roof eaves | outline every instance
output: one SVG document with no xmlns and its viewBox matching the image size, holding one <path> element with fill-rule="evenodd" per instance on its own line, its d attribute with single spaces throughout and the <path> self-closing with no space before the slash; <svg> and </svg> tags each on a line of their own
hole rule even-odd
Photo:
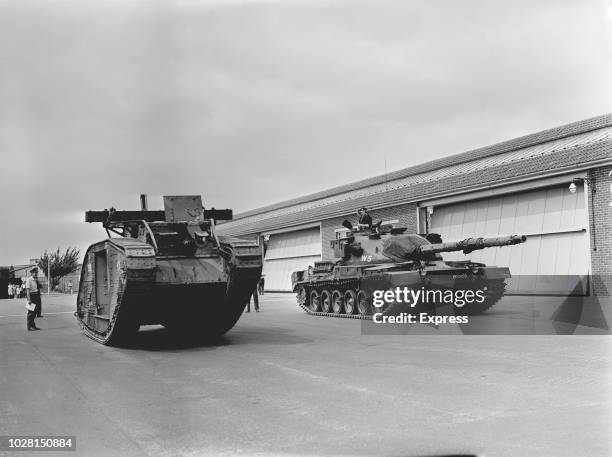
<svg viewBox="0 0 612 457">
<path fill-rule="evenodd" d="M 469 162 L 476 159 L 488 157 L 558 139 L 607 127 L 612 126 L 612 112 L 602 115 L 571 123 L 516 138 L 491 145 L 456 154 L 406 168 L 384 175 L 380 175 L 346 184 L 329 189 L 247 211 L 235 215 L 233 220 L 238 220 L 247 217 L 283 208 L 340 194 L 351 190 L 355 190 L 388 181 L 399 179 L 423 172 L 432 171 L 449 166 L 451 164 L 459 164 Z"/>
<path fill-rule="evenodd" d="M 612 144 L 609 140 L 575 149 L 560 151 L 553 155 L 532 158 L 526 161 L 536 166 L 526 166 L 526 163 L 510 163 L 494 168 L 487 182 L 492 183 L 508 183 L 527 178 L 536 174 L 569 172 L 573 169 L 587 169 L 612 163 L 609 153 Z M 451 176 L 442 180 L 433 183 L 418 183 L 406 194 L 407 189 L 401 189 L 391 190 L 380 195 L 359 198 L 351 201 L 351 208 L 365 205 L 373 208 L 391 206 L 438 196 L 442 193 L 446 193 L 448 188 L 453 188 L 455 193 L 472 191 L 475 184 L 482 185 L 482 173 L 478 170 L 463 176 Z M 228 227 L 218 226 L 222 231 L 235 236 L 286 226 L 289 221 L 296 224 L 303 222 L 302 219 L 307 220 L 327 219 L 341 214 L 346 216 L 347 210 L 343 202 L 336 202 L 325 209 L 321 208 L 300 212 L 299 216 L 291 215 L 280 215 L 257 222 L 237 223 L 230 223 Z M 426 191 L 422 186 L 427 185 Z M 526 173 L 528 169 L 532 172 Z"/>
</svg>

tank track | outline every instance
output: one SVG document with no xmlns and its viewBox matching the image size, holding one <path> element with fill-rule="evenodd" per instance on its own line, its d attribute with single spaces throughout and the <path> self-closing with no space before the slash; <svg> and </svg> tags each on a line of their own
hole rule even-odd
<svg viewBox="0 0 612 457">
<path fill-rule="evenodd" d="M 151 282 L 137 282 L 128 279 L 128 272 L 139 274 L 140 269 L 130 269 L 128 266 L 130 258 L 139 261 L 140 257 L 131 257 L 130 253 L 143 253 L 145 258 L 152 256 L 152 250 L 150 246 L 132 240 L 126 241 L 122 239 L 112 239 L 113 241 L 106 240 L 89 248 L 85 256 L 87 261 L 90 249 L 97 245 L 109 242 L 123 253 L 120 270 L 116 283 L 117 300 L 106 331 L 98 332 L 86 325 L 78 315 L 78 309 L 75 313 L 78 323 L 85 335 L 97 342 L 106 345 L 115 345 L 123 343 L 127 337 L 137 331 L 139 326 L 135 318 L 125 311 L 128 303 L 138 303 L 145 299 L 151 287 Z M 81 272 L 81 286 L 86 276 L 85 263 Z M 121 325 L 117 324 L 119 313 L 123 309 L 120 322 Z M 145 248 L 142 252 L 138 252 L 138 248 Z M 79 301 L 83 292 L 79 290 Z M 113 285 L 108 292 L 112 293 Z M 94 308 L 88 311 L 96 311 Z"/>
<path fill-rule="evenodd" d="M 493 306 L 504 296 L 506 288 L 506 284 L 505 280 L 489 280 L 487 283 L 488 291 L 486 300 L 476 313 L 470 314 L 479 314 L 489 309 Z M 312 285 L 302 285 L 306 290 L 308 294 L 315 289 L 319 291 L 324 289 L 333 290 L 338 289 L 344 291 L 351 287 L 354 290 L 359 290 L 359 280 L 346 280 L 340 282 L 326 281 L 317 283 L 316 286 Z M 304 304 L 300 303 L 299 298 L 297 301 L 298 306 L 309 315 L 318 316 L 340 318 L 366 320 L 371 320 L 373 314 L 350 314 L 318 311 L 314 311 Z M 459 315 L 462 308 L 456 308 Z"/>
<path fill-rule="evenodd" d="M 312 289 L 320 290 L 325 289 L 337 290 L 345 291 L 350 288 L 357 290 L 359 285 L 359 280 L 345 280 L 340 282 L 326 281 L 317 283 L 316 286 L 308 285 L 303 285 L 309 294 Z M 359 314 L 350 314 L 342 313 L 340 314 L 332 312 L 313 311 L 307 306 L 298 301 L 298 306 L 308 314 L 315 316 L 331 317 L 348 319 L 371 320 L 372 314 L 367 314 L 363 315 Z"/>
<path fill-rule="evenodd" d="M 117 324 L 117 318 L 122 305 L 132 300 L 136 301 L 140 298 L 144 298 L 149 288 L 143 288 L 139 291 L 137 287 L 130 287 L 127 293 L 124 293 L 120 302 L 116 305 L 112 316 L 109 323 L 109 330 L 103 333 L 97 332 L 86 325 L 79 319 L 79 325 L 86 336 L 104 345 L 116 345 L 125 342 L 126 338 L 133 334 L 139 328 L 127 328 L 131 322 L 120 325 Z M 122 315 L 122 320 L 125 318 Z"/>
<path fill-rule="evenodd" d="M 251 297 L 261 276 L 262 266 L 262 260 L 260 248 L 257 244 L 241 240 L 233 239 L 220 242 L 220 252 L 226 261 L 226 267 L 229 277 L 226 294 L 225 305 L 230 308 L 226 314 L 221 325 L 220 334 L 224 334 L 235 325 Z"/>
</svg>

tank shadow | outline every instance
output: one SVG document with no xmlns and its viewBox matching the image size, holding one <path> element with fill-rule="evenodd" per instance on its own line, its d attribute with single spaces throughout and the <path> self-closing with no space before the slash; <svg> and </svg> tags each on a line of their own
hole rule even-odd
<svg viewBox="0 0 612 457">
<path fill-rule="evenodd" d="M 161 326 L 154 326 L 150 327 L 141 328 L 131 339 L 122 343 L 120 348 L 124 349 L 154 351 L 171 351 L 201 348 L 206 348 L 213 349 L 230 344 L 225 335 L 215 339 L 207 339 L 202 337 L 176 334 Z"/>
<path fill-rule="evenodd" d="M 305 344 L 314 340 L 293 335 L 290 331 L 281 327 L 263 328 L 252 328 L 244 329 L 236 328 L 224 335 L 214 339 L 176 334 L 161 326 L 142 327 L 132 338 L 121 345 L 122 349 L 154 351 L 170 351 L 196 349 L 208 349 L 212 350 L 222 346 L 233 345 L 261 344 L 278 345 Z"/>
<path fill-rule="evenodd" d="M 285 345 L 303 344 L 310 343 L 315 340 L 295 335 L 291 330 L 280 327 L 272 327 L 242 328 L 238 327 L 223 336 L 233 344 L 248 344 Z"/>
</svg>

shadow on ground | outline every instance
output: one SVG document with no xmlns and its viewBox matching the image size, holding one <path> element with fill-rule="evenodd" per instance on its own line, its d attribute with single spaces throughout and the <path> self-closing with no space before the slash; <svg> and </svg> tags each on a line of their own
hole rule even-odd
<svg viewBox="0 0 612 457">
<path fill-rule="evenodd" d="M 213 350 L 219 347 L 231 345 L 254 344 L 286 345 L 311 343 L 312 339 L 295 336 L 288 330 L 280 327 L 235 329 L 216 339 L 208 339 L 204 336 L 195 337 L 184 335 L 178 335 L 161 326 L 142 327 L 130 341 L 120 345 L 124 349 L 154 351 L 171 351 L 195 349 Z"/>
</svg>

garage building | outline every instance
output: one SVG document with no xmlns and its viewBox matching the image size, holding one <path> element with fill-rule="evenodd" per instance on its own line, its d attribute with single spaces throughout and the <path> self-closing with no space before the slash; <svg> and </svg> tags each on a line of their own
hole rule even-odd
<svg viewBox="0 0 612 457">
<path fill-rule="evenodd" d="M 410 231 L 440 233 L 446 242 L 473 236 L 526 234 L 529 242 L 510 248 L 492 248 L 465 255 L 459 252 L 446 254 L 445 259 L 470 259 L 491 265 L 508 266 L 514 276 L 508 288 L 516 294 L 609 294 L 612 269 L 612 114 L 607 114 L 407 168 L 239 214 L 233 220 L 218 227 L 220 233 L 257 238 L 266 245 L 264 268 L 267 290 L 290 291 L 290 272 L 306 268 L 315 261 L 334 259 L 330 244 L 345 218 L 356 222 L 355 209 L 366 205 L 374 220 L 397 220 Z"/>
</svg>

